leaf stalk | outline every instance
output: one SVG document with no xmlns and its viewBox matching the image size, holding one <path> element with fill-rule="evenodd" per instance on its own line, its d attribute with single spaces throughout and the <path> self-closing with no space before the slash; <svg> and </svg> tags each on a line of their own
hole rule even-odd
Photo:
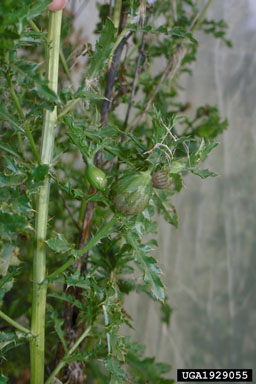
<svg viewBox="0 0 256 384">
<path fill-rule="evenodd" d="M 68 352 L 65 357 L 61 360 L 49 377 L 45 383 L 46 384 L 51 384 L 53 381 L 58 372 L 65 366 L 66 362 L 65 360 L 73 354 L 73 353 L 79 346 L 82 342 L 89 334 L 91 330 L 91 327 L 88 327 L 77 340 L 74 344 L 73 346 Z"/>
<path fill-rule="evenodd" d="M 0 317 L 7 322 L 12 326 L 19 330 L 20 331 L 28 335 L 31 335 L 31 331 L 28 329 L 24 327 L 0 310 Z"/>
</svg>

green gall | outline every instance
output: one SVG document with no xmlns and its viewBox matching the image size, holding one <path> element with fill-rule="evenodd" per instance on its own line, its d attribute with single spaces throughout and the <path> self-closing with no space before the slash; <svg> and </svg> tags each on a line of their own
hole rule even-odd
<svg viewBox="0 0 256 384">
<path fill-rule="evenodd" d="M 89 164 L 88 167 L 87 172 L 87 176 L 88 180 L 92 187 L 93 187 L 98 190 L 103 191 L 105 188 L 107 184 L 107 179 L 105 174 L 102 170 L 91 164 Z"/>
<path fill-rule="evenodd" d="M 152 195 L 152 183 L 151 179 L 150 172 L 141 172 L 127 175 L 122 177 L 112 185 L 110 194 L 110 198 L 113 202 L 116 211 L 125 215 L 136 215 L 142 212 L 147 206 Z"/>
</svg>

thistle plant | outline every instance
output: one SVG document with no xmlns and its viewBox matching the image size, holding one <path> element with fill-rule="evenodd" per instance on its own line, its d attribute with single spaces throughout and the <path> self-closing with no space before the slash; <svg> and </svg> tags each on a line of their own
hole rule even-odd
<svg viewBox="0 0 256 384">
<path fill-rule="evenodd" d="M 53 383 L 173 383 L 169 365 L 157 362 L 154 357 L 146 357 L 145 348 L 130 337 L 122 336 L 120 326 L 136 327 L 125 309 L 125 298 L 132 291 L 149 296 L 163 311 L 163 320 L 168 326 L 171 313 L 154 250 L 158 244 L 153 237 L 157 230 L 156 214 L 162 215 L 169 224 L 178 227 L 178 216 L 172 201 L 173 195 L 182 191 L 184 178 L 191 173 L 202 179 L 216 175 L 201 164 L 217 145 L 216 137 L 228 126 L 214 105 L 193 106 L 195 113 L 193 118 L 186 113 L 191 106 L 190 101 L 185 104 L 179 102 L 180 78 L 191 74 L 190 64 L 195 61 L 198 48 L 195 31 L 207 33 L 231 46 L 225 35 L 227 26 L 223 21 L 207 20 L 207 11 L 213 0 L 204 3 L 193 0 L 132 1 L 118 0 L 98 4 L 99 21 L 95 28 L 98 39 L 95 47 L 76 36 L 77 46 L 70 42 L 69 36 L 74 33 L 75 14 L 62 10 L 66 1 L 30 0 L 9 0 L 0 3 L 0 81 L 1 91 L 0 120 L 1 124 L 0 229 L 1 237 L 0 282 L 1 324 L 0 341 L 0 383 L 30 382 L 34 384 Z M 72 82 L 74 70 L 83 55 L 86 61 L 80 69 L 78 86 Z M 141 272 L 141 279 L 134 279 L 137 266 Z M 145 241 L 145 234 L 150 234 L 151 240 Z"/>
</svg>

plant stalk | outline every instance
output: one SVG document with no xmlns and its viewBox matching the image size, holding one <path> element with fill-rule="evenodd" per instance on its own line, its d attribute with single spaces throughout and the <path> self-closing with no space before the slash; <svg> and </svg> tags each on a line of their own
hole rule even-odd
<svg viewBox="0 0 256 384">
<path fill-rule="evenodd" d="M 67 358 L 73 354 L 73 353 L 79 346 L 82 342 L 89 334 L 91 330 L 91 327 L 88 327 L 77 340 L 74 344 L 72 348 L 70 348 L 70 349 L 66 355 L 59 363 L 51 374 L 47 380 L 45 384 L 51 384 L 53 381 L 58 372 L 64 367 L 66 363 L 65 358 Z"/>
<path fill-rule="evenodd" d="M 49 194 L 50 188 L 49 177 L 46 177 L 44 182 L 39 191 L 36 224 L 36 247 L 33 262 L 33 291 L 32 308 L 31 331 L 36 337 L 31 340 L 30 352 L 31 354 L 31 384 L 44 384 L 44 367 L 45 345 L 45 314 L 47 285 L 45 282 L 46 260 L 46 246 L 45 242 L 47 230 L 48 216 Z M 57 93 L 58 81 L 59 55 L 62 11 L 50 12 L 48 32 L 48 51 L 47 70 L 48 84 L 51 89 Z M 55 107 L 53 111 L 45 110 L 43 128 L 43 135 L 41 151 L 41 163 L 50 165 L 52 161 L 54 142 L 55 129 L 57 118 L 57 108 Z"/>
<path fill-rule="evenodd" d="M 0 309 L 0 317 L 7 322 L 12 326 L 19 330 L 19 331 L 23 332 L 28 335 L 31 335 L 31 331 L 21 325 L 17 322 L 11 318 L 3 312 Z"/>
<path fill-rule="evenodd" d="M 208 1 L 203 9 L 199 15 L 198 19 L 196 20 L 195 21 L 191 27 L 191 32 L 194 32 L 200 25 L 203 21 L 208 10 L 208 9 L 212 3 L 214 1 L 212 0 L 208 0 Z"/>
</svg>

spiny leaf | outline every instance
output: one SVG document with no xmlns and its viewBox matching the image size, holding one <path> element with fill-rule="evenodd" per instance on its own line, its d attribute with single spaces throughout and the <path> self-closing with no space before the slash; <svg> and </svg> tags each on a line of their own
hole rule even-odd
<svg viewBox="0 0 256 384">
<path fill-rule="evenodd" d="M 112 49 L 115 39 L 115 34 L 116 30 L 114 25 L 112 21 L 108 18 L 105 25 L 98 42 L 96 44 L 96 48 L 95 53 L 92 59 L 91 65 L 89 70 L 89 74 L 90 78 L 93 78 L 97 76 L 105 64 L 111 53 Z"/>
<path fill-rule="evenodd" d="M 0 289 L 7 283 L 13 279 L 13 278 L 17 276 L 21 273 L 21 269 L 19 268 L 15 268 L 12 270 L 13 271 L 9 273 L 5 276 L 0 279 Z"/>
<path fill-rule="evenodd" d="M 19 344 L 23 343 L 27 337 L 27 335 L 19 331 L 15 331 L 17 332 L 0 332 L 0 350 L 1 350 L 7 347 L 8 350 L 13 348 L 17 346 Z"/>
<path fill-rule="evenodd" d="M 197 159 L 196 162 L 202 161 L 205 160 L 209 153 L 217 146 L 218 146 L 218 142 L 215 141 L 211 142 L 206 142 L 203 138 L 200 144 L 199 148 L 195 155 Z"/>
<path fill-rule="evenodd" d="M 46 241 L 47 244 L 54 252 L 59 253 L 64 253 L 73 250 L 75 246 L 74 244 L 69 244 L 64 235 L 58 233 L 57 236 Z"/>
<path fill-rule="evenodd" d="M 193 42 L 194 44 L 198 44 L 198 42 L 193 36 L 190 32 L 186 32 L 185 28 L 179 27 L 169 28 L 165 25 L 159 26 L 159 27 L 155 29 L 151 26 L 149 25 L 143 26 L 141 27 L 140 25 L 136 24 L 131 24 L 126 28 L 132 31 L 137 31 L 150 33 L 155 34 L 162 34 L 177 37 L 187 38 Z"/>
<path fill-rule="evenodd" d="M 174 384 L 174 380 L 166 379 L 162 376 L 170 371 L 171 367 L 169 364 L 155 362 L 155 358 L 151 358 L 139 359 L 135 353 L 130 352 L 127 357 L 132 375 L 140 378 L 141 382 L 148 382 L 152 384 Z"/>
<path fill-rule="evenodd" d="M 85 162 L 88 160 L 85 160 L 89 157 L 88 146 L 88 145 L 85 140 L 85 135 L 82 128 L 78 126 L 73 124 L 72 120 L 66 117 L 65 120 L 68 124 L 69 128 L 66 134 L 70 139 L 72 143 L 76 145 L 76 146 L 80 151 L 83 157 Z"/>
<path fill-rule="evenodd" d="M 82 303 L 77 299 L 74 297 L 63 292 L 62 294 L 52 293 L 48 294 L 48 297 L 54 298 L 56 299 L 70 303 L 80 309 L 84 308 L 83 307 Z M 80 283 L 80 287 L 82 286 L 84 289 L 85 285 L 81 284 Z M 68 282 L 68 276 L 67 279 L 67 286 L 70 286 Z M 75 283 L 74 282 L 74 286 L 79 286 L 79 285 L 75 285 Z M 86 280 L 86 284 L 88 283 Z"/>
<path fill-rule="evenodd" d="M 170 174 L 177 174 L 184 170 L 186 168 L 186 164 L 184 162 L 176 161 L 172 161 L 171 165 Z"/>
<path fill-rule="evenodd" d="M 18 248 L 10 244 L 7 244 L 3 247 L 2 252 L 2 253 L 0 257 L 0 275 L 5 276 L 7 273 L 10 266 L 18 266 L 20 263 L 19 259 L 17 257 L 19 250 Z"/>
<path fill-rule="evenodd" d="M 32 169 L 31 174 L 32 177 L 35 182 L 37 183 L 44 180 L 46 176 L 48 173 L 49 169 L 49 165 L 47 164 L 42 164 L 37 166 L 36 166 Z"/>
<path fill-rule="evenodd" d="M 26 217 L 11 213 L 5 213 L 1 211 L 0 212 L 0 233 L 4 235 L 10 235 L 14 232 L 20 232 L 24 230 L 25 230 L 27 223 Z"/>
<path fill-rule="evenodd" d="M 7 121 L 10 125 L 13 130 L 18 131 L 25 133 L 24 132 L 23 128 L 19 125 L 18 121 L 9 113 L 4 105 L 1 105 L 0 108 L 0 118 L 1 116 L 3 121 Z"/>
<path fill-rule="evenodd" d="M 26 18 L 27 20 L 31 20 L 38 16 L 38 15 L 42 14 L 43 11 L 47 9 L 47 4 L 52 0 L 39 0 L 41 1 L 37 1 L 35 5 L 34 5 L 30 8 L 27 11 Z"/>
<path fill-rule="evenodd" d="M 22 159 L 20 155 L 16 152 L 14 148 L 11 147 L 11 143 L 6 144 L 2 143 L 0 145 L 0 149 L 4 150 L 6 153 L 10 154 L 15 157 L 19 159 L 20 160 Z M 1 116 L 1 112 L 0 110 L 0 114 Z"/>
<path fill-rule="evenodd" d="M 35 83 L 35 90 L 36 90 L 39 97 L 46 100 L 50 102 L 56 103 L 59 101 L 58 97 L 54 91 L 50 88 L 49 87 L 46 80 L 42 79 L 42 78 L 38 72 L 39 67 L 38 64 L 29 62 L 24 60 L 20 60 L 15 62 L 15 64 L 13 64 L 14 69 L 21 73 Z"/>
<path fill-rule="evenodd" d="M 7 187 L 14 187 L 24 183 L 27 178 L 27 175 L 25 174 L 8 175 L 0 174 L 0 188 Z"/>
<path fill-rule="evenodd" d="M 64 324 L 64 319 L 60 319 L 57 313 L 52 306 L 48 304 L 48 310 L 50 313 L 50 317 L 53 322 L 55 330 L 60 340 L 63 345 L 65 351 L 67 354 L 68 349 L 67 347 L 67 343 L 65 339 L 65 334 L 62 328 L 63 322 Z"/>
<path fill-rule="evenodd" d="M 160 279 L 161 270 L 157 266 L 157 261 L 152 257 L 146 255 L 150 250 L 150 248 L 142 244 L 140 244 L 132 234 L 127 232 L 125 235 L 127 241 L 133 248 L 135 252 L 135 261 L 140 267 L 143 272 L 144 276 L 144 280 L 149 286 L 151 290 L 153 295 L 157 300 L 164 301 L 165 296 L 163 284 Z"/>
<path fill-rule="evenodd" d="M 171 200 L 169 199 L 164 198 L 165 194 L 164 192 L 162 193 L 158 193 L 155 189 L 155 198 L 156 198 L 159 211 L 163 213 L 165 219 L 169 224 L 174 225 L 177 229 L 178 227 L 178 217 L 176 209 Z"/>
<path fill-rule="evenodd" d="M 16 267 L 13 271 L 7 274 L 0 279 L 0 301 L 2 301 L 6 293 L 12 289 L 14 280 L 14 277 L 20 274 L 20 272 Z M 6 271 L 1 271 L 4 272 Z"/>
<path fill-rule="evenodd" d="M 80 87 L 75 93 L 73 97 L 76 99 L 77 98 L 84 98 L 90 100 L 107 100 L 107 98 L 102 95 L 94 93 L 88 91 L 88 87 L 84 86 Z"/>
<path fill-rule="evenodd" d="M 202 170 L 196 169 L 190 171 L 192 172 L 192 173 L 198 176 L 203 179 L 210 177 L 215 177 L 218 175 L 211 171 L 210 171 L 207 169 Z"/>
<path fill-rule="evenodd" d="M 118 360 L 113 357 L 109 355 L 104 361 L 105 368 L 106 368 L 109 373 L 110 371 L 111 378 L 110 383 L 113 384 L 122 384 L 126 378 L 125 372 L 120 368 Z"/>
</svg>

